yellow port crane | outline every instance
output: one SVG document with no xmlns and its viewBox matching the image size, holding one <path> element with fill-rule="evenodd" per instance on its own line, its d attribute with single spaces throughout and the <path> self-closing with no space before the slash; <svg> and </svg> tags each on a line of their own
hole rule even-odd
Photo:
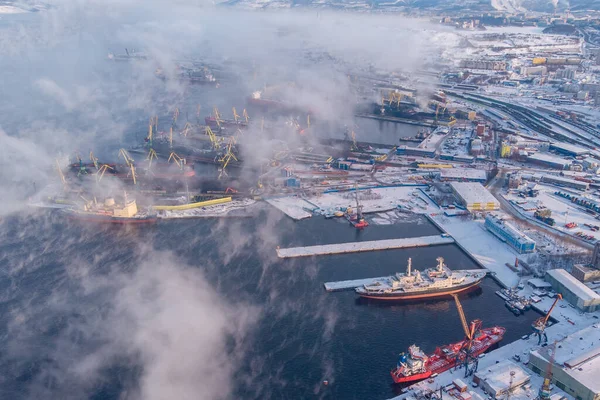
<svg viewBox="0 0 600 400">
<path fill-rule="evenodd" d="M 150 170 L 152 165 L 153 160 L 158 159 L 158 158 L 157 154 L 154 149 L 151 148 L 149 151 L 146 159 L 148 160 L 148 170 Z"/>
<path fill-rule="evenodd" d="M 233 117 L 236 122 L 238 122 L 238 121 L 240 117 L 237 113 L 236 108 L 234 107 L 232 107 Z"/>
<path fill-rule="evenodd" d="M 244 109 L 243 112 L 242 116 L 244 117 L 246 123 L 249 123 L 249 117 L 246 109 Z"/>
<path fill-rule="evenodd" d="M 350 150 L 353 151 L 358 151 L 358 146 L 356 138 L 356 135 L 354 131 L 351 131 L 351 138 L 352 142 Z"/>
<path fill-rule="evenodd" d="M 191 128 L 192 130 L 192 125 L 188 122 L 187 121 L 181 133 L 184 137 L 187 137 L 190 130 Z"/>
<path fill-rule="evenodd" d="M 168 162 L 170 162 L 172 161 L 176 163 L 180 169 L 183 169 L 183 165 L 187 164 L 186 163 L 186 159 L 182 158 L 174 152 L 171 152 L 169 158 L 168 157 Z"/>
<path fill-rule="evenodd" d="M 114 170 L 114 168 L 107 164 L 102 164 L 96 173 L 95 175 L 96 177 L 96 181 L 99 183 L 102 179 L 107 169 Z"/>
<path fill-rule="evenodd" d="M 238 161 L 237 157 L 235 155 L 232 151 L 233 146 L 235 143 L 235 139 L 232 135 L 230 138 L 226 147 L 226 151 L 224 155 L 219 160 L 220 164 L 221 162 L 221 167 L 219 175 L 220 180 L 223 176 L 227 176 L 226 168 L 232 159 L 236 161 Z"/>
<path fill-rule="evenodd" d="M 94 156 L 93 152 L 91 150 L 90 153 L 90 159 L 94 165 L 97 170 L 99 169 L 98 158 Z"/>
<path fill-rule="evenodd" d="M 481 327 L 482 321 L 477 319 L 468 324 L 461 304 L 458 298 L 458 294 L 450 294 L 454 299 L 466 338 L 459 352 L 457 352 L 456 369 L 460 368 L 461 364 L 465 366 L 465 377 L 466 377 L 477 371 L 478 363 L 478 357 L 473 355 L 471 352 L 476 333 Z M 442 257 L 438 257 L 437 260 L 440 266 L 442 265 L 443 261 Z M 469 366 L 472 362 L 474 368 L 470 369 Z M 464 359 L 461 361 L 461 355 L 464 355 Z"/>
<path fill-rule="evenodd" d="M 62 183 L 65 189 L 67 188 L 67 182 L 59 162 L 57 158 L 56 160 L 56 168 Z"/>
<path fill-rule="evenodd" d="M 175 126 L 176 126 L 177 121 L 180 114 L 178 107 L 177 109 L 176 107 L 173 113 L 172 125 Z"/>
<path fill-rule="evenodd" d="M 216 136 L 212 130 L 208 125 L 205 129 L 205 133 L 206 133 L 210 140 L 214 150 L 219 150 L 221 146 L 221 142 Z"/>
<path fill-rule="evenodd" d="M 221 128 L 221 120 L 222 122 L 221 116 L 216 106 L 213 109 L 213 114 L 218 127 Z"/>
<path fill-rule="evenodd" d="M 125 149 L 121 148 L 119 151 L 119 155 L 123 157 L 125 161 L 125 162 L 130 169 L 131 170 L 131 174 L 133 181 L 134 185 L 137 184 L 135 168 L 133 159 Z"/>
</svg>

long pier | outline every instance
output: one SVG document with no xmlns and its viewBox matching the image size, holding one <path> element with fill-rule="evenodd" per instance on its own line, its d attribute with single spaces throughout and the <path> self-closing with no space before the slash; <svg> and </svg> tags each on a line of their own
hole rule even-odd
<svg viewBox="0 0 600 400">
<path fill-rule="evenodd" d="M 423 247 L 446 244 L 450 244 L 455 242 L 453 238 L 447 235 L 430 236 L 411 238 L 381 240 L 375 241 L 353 242 L 336 244 L 289 248 L 277 248 L 277 254 L 279 258 L 286 258 L 303 257 L 321 255 L 328 255 L 371 251 L 395 249 L 418 247 Z"/>
</svg>

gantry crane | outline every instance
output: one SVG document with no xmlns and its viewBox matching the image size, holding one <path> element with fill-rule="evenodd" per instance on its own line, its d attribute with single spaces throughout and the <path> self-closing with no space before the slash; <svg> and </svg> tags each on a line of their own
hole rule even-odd
<svg viewBox="0 0 600 400">
<path fill-rule="evenodd" d="M 538 338 L 538 345 L 543 343 L 547 343 L 547 336 L 545 332 L 545 328 L 552 312 L 558 302 L 558 301 L 562 299 L 562 295 L 558 293 L 554 302 L 549 310 L 546 315 L 535 320 L 532 326 L 535 334 Z"/>
<path fill-rule="evenodd" d="M 98 158 L 94 156 L 93 152 L 91 150 L 90 152 L 90 159 L 97 170 L 99 169 Z"/>
<path fill-rule="evenodd" d="M 232 159 L 236 161 L 238 161 L 237 157 L 235 155 L 232 151 L 233 146 L 235 143 L 235 139 L 232 135 L 229 140 L 228 144 L 226 147 L 226 151 L 224 155 L 219 160 L 220 164 L 221 162 L 221 167 L 219 175 L 219 179 L 220 179 L 225 176 L 227 176 L 226 168 Z"/>
<path fill-rule="evenodd" d="M 354 131 L 351 131 L 350 137 L 351 137 L 352 142 L 350 150 L 353 151 L 358 151 L 358 143 L 357 145 L 356 135 Z"/>
<path fill-rule="evenodd" d="M 169 158 L 168 157 L 168 162 L 170 162 L 172 161 L 176 163 L 180 169 L 183 169 L 183 165 L 187 164 L 186 163 L 186 159 L 182 158 L 174 152 L 171 152 Z"/>
<path fill-rule="evenodd" d="M 151 148 L 149 151 L 146 159 L 148 160 L 148 170 L 151 170 L 153 160 L 156 159 L 158 159 L 158 156 L 154 149 Z"/>
<path fill-rule="evenodd" d="M 478 365 L 478 357 L 473 355 L 471 350 L 476 333 L 481 329 L 482 321 L 477 319 L 468 324 L 461 304 L 456 294 L 451 294 L 455 301 L 456 305 L 461 321 L 462 326 L 465 333 L 466 339 L 464 340 L 463 345 L 459 352 L 457 352 L 456 369 L 457 369 L 464 365 L 465 369 L 465 378 L 477 371 Z M 442 263 L 444 259 L 438 258 L 437 262 Z M 474 365 L 471 368 L 470 365 Z"/>
<path fill-rule="evenodd" d="M 218 151 L 219 150 L 221 146 L 220 141 L 209 126 L 208 125 L 205 129 L 205 133 L 206 133 L 210 140 L 214 150 Z"/>
<path fill-rule="evenodd" d="M 173 113 L 172 126 L 176 126 L 178 118 L 180 114 L 178 107 L 177 109 L 176 107 Z"/>
<path fill-rule="evenodd" d="M 221 128 L 221 120 L 222 122 L 221 116 L 216 106 L 213 109 L 213 114 L 218 127 Z"/>
<path fill-rule="evenodd" d="M 57 171 L 58 173 L 65 190 L 67 189 L 67 182 L 65 177 L 60 166 L 58 159 L 56 161 L 56 165 Z"/>
<path fill-rule="evenodd" d="M 130 169 L 131 170 L 131 174 L 133 181 L 134 185 L 137 184 L 135 168 L 134 163 L 134 161 L 129 154 L 125 149 L 121 148 L 119 151 L 119 155 L 123 157 L 125 161 L 125 162 Z"/>
<path fill-rule="evenodd" d="M 154 147 L 153 146 L 153 136 L 154 122 L 154 118 L 152 117 L 151 116 L 149 122 L 148 135 L 146 140 L 150 148 Z"/>
<path fill-rule="evenodd" d="M 187 122 L 184 127 L 181 133 L 184 137 L 187 137 L 190 129 L 192 129 L 192 125 L 188 122 Z"/>
<path fill-rule="evenodd" d="M 115 170 L 114 169 L 114 168 L 107 164 L 102 164 L 96 173 L 95 175 L 96 177 L 96 181 L 99 183 L 103 177 L 107 169 Z"/>
</svg>

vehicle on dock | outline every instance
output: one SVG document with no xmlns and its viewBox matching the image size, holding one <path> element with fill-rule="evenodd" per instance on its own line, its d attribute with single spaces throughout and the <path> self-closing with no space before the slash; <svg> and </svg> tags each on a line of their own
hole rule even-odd
<svg viewBox="0 0 600 400">
<path fill-rule="evenodd" d="M 403 300 L 426 299 L 448 296 L 452 294 L 462 292 L 477 287 L 486 275 L 486 271 L 478 270 L 461 270 L 453 271 L 446 267 L 443 257 L 438 257 L 438 268 L 432 268 L 422 271 L 412 271 L 411 259 L 408 258 L 407 273 L 398 273 L 383 280 L 367 285 L 355 288 L 356 293 L 361 297 L 380 300 Z"/>
</svg>

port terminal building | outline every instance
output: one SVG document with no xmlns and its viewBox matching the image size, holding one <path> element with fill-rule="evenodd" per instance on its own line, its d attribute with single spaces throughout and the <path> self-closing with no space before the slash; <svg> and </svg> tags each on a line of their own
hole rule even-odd
<svg viewBox="0 0 600 400">
<path fill-rule="evenodd" d="M 529 365 L 533 372 L 545 376 L 546 372 L 552 359 L 551 352 L 555 352 L 551 367 L 552 383 L 568 394 L 579 400 L 600 400 L 600 329 L 597 325 L 593 325 L 567 336 L 554 344 L 531 351 L 529 355 Z"/>
<path fill-rule="evenodd" d="M 534 240 L 522 233 L 514 226 L 497 215 L 490 214 L 485 217 L 485 227 L 502 241 L 508 244 L 521 254 L 534 252 L 536 244 Z"/>
<path fill-rule="evenodd" d="M 546 276 L 545 279 L 551 284 L 554 291 L 562 294 L 563 298 L 578 309 L 584 312 L 592 312 L 600 309 L 600 295 L 575 278 L 575 277 L 563 269 L 554 269 L 546 272 Z"/>
<path fill-rule="evenodd" d="M 500 209 L 500 205 L 496 198 L 483 186 L 477 182 L 452 182 L 450 185 L 453 192 L 463 205 L 466 208 L 470 211 L 492 211 Z"/>
<path fill-rule="evenodd" d="M 484 183 L 487 179 L 487 174 L 485 170 L 460 168 L 455 168 L 451 169 L 444 169 L 440 171 L 440 181 L 456 181 L 477 182 Z"/>
<path fill-rule="evenodd" d="M 509 394 L 509 391 L 513 391 L 518 388 L 525 385 L 530 382 L 530 374 L 524 368 L 510 360 L 504 360 L 483 370 L 478 371 L 474 375 L 473 382 L 482 388 L 495 399 L 501 398 Z"/>
</svg>

